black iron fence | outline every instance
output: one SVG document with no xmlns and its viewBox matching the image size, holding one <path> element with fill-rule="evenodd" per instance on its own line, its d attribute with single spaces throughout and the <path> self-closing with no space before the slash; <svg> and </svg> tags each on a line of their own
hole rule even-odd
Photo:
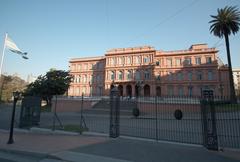
<svg viewBox="0 0 240 162">
<path fill-rule="evenodd" d="M 102 133 L 108 134 L 112 137 L 116 137 L 119 135 L 145 138 L 157 140 L 171 141 L 185 143 L 205 145 L 206 147 L 214 149 L 213 145 L 218 148 L 221 147 L 240 148 L 240 103 L 231 103 L 228 98 L 218 97 L 214 97 L 210 100 L 198 97 L 181 96 L 143 97 L 134 98 L 124 97 L 114 98 L 114 99 L 108 96 L 96 97 L 82 96 L 84 97 L 58 97 L 53 99 L 52 112 L 45 112 L 41 113 L 40 127 L 79 132 L 86 131 Z M 111 133 L 112 129 L 116 132 L 115 136 Z M 114 125 L 118 126 L 119 128 L 115 129 Z M 118 123 L 113 123 L 114 121 L 118 121 Z M 112 103 L 116 101 L 117 103 Z"/>
</svg>

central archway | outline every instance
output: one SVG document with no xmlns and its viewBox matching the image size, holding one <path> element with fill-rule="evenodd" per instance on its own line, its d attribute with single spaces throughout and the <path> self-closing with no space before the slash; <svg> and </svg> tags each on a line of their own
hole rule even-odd
<svg viewBox="0 0 240 162">
<path fill-rule="evenodd" d="M 127 85 L 126 88 L 127 96 L 132 97 L 132 86 L 131 85 Z"/>
<path fill-rule="evenodd" d="M 122 96 L 123 96 L 123 86 L 122 85 L 118 85 L 119 95 Z"/>
<path fill-rule="evenodd" d="M 115 87 L 113 86 L 115 85 L 111 84 L 110 89 L 111 90 Z"/>
<path fill-rule="evenodd" d="M 147 83 L 144 87 L 144 95 L 145 97 L 149 97 L 150 95 L 150 87 Z"/>
<path fill-rule="evenodd" d="M 158 86 L 156 88 L 156 96 L 160 97 L 161 95 L 161 88 L 162 87 Z"/>
<path fill-rule="evenodd" d="M 139 97 L 140 95 L 140 87 L 137 85 L 135 85 L 135 93 L 136 97 Z"/>
</svg>

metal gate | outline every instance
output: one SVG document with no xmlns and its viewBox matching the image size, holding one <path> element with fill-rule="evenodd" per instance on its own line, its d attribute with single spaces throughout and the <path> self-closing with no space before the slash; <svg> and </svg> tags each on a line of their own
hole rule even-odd
<svg viewBox="0 0 240 162">
<path fill-rule="evenodd" d="M 169 97 L 140 97 L 135 99 L 125 100 L 120 100 L 120 105 L 125 105 L 120 107 L 120 135 L 132 136 L 137 137 L 168 141 L 172 141 L 184 143 L 199 144 L 203 144 L 202 133 L 202 125 L 200 103 L 197 98 Z M 126 115 L 127 108 L 131 115 Z M 126 106 L 129 105 L 129 107 Z"/>
</svg>

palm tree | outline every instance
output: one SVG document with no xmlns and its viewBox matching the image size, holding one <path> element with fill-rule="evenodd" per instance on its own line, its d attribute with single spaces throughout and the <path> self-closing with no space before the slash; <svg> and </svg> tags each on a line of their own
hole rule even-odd
<svg viewBox="0 0 240 162">
<path fill-rule="evenodd" d="M 217 10 L 218 14 L 216 16 L 212 15 L 210 16 L 214 19 L 209 22 L 211 24 L 210 28 L 210 32 L 214 34 L 216 36 L 222 38 L 224 37 L 225 39 L 227 55 L 228 63 L 229 69 L 228 67 L 229 72 L 230 90 L 230 94 L 231 100 L 232 102 L 236 102 L 236 95 L 235 95 L 233 79 L 232 68 L 231 59 L 229 41 L 229 35 L 232 33 L 234 35 L 238 32 L 240 24 L 240 12 L 239 12 L 237 7 L 235 5 L 234 7 L 230 6 L 227 6 L 222 9 L 219 9 Z"/>
</svg>

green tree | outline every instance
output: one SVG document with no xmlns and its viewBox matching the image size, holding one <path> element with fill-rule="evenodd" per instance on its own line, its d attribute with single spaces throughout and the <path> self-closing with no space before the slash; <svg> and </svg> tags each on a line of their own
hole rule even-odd
<svg viewBox="0 0 240 162">
<path fill-rule="evenodd" d="M 72 81 L 72 76 L 67 72 L 62 70 L 58 70 L 50 69 L 44 76 L 40 75 L 34 82 L 28 85 L 26 90 L 24 94 L 25 96 L 30 95 L 41 96 L 43 100 L 46 100 L 47 104 L 51 104 L 51 100 L 54 94 L 55 95 L 63 95 L 68 89 L 70 85 L 71 79 Z"/>
<path fill-rule="evenodd" d="M 236 102 L 236 97 L 234 87 L 233 77 L 231 59 L 230 50 L 229 39 L 229 35 L 232 33 L 234 35 L 238 32 L 240 24 L 240 12 L 239 12 L 237 7 L 235 5 L 234 7 L 230 6 L 226 6 L 225 8 L 217 10 L 218 14 L 215 16 L 216 15 L 211 15 L 212 19 L 213 18 L 209 23 L 211 24 L 210 28 L 210 32 L 214 34 L 216 36 L 222 38 L 224 37 L 225 39 L 226 49 L 227 53 L 228 65 L 229 74 L 230 88 L 230 94 L 231 100 L 232 102 Z"/>
</svg>

